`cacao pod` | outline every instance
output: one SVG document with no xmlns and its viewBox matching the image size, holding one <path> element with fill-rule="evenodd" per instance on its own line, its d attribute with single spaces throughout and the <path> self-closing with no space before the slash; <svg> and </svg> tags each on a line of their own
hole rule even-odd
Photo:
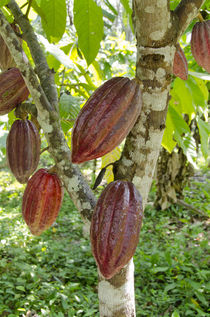
<svg viewBox="0 0 210 317">
<path fill-rule="evenodd" d="M 141 90 L 136 79 L 130 80 L 129 78 L 121 77 L 116 77 L 109 80 L 99 87 L 88 100 L 80 112 L 73 127 L 72 136 L 72 163 L 80 163 L 100 157 L 111 151 L 120 144 L 130 131 L 135 123 L 140 113 L 142 102 Z"/>
<path fill-rule="evenodd" d="M 175 53 L 173 67 L 173 74 L 178 77 L 184 80 L 187 80 L 188 76 L 188 67 L 187 60 L 185 56 L 184 52 L 179 44 L 177 45 L 177 49 Z"/>
<path fill-rule="evenodd" d="M 0 67 L 2 71 L 8 70 L 9 68 L 16 67 L 16 64 L 6 44 L 1 36 L 0 37 L 0 46 L 1 50 L 0 57 Z M 13 30 L 17 33 L 20 33 L 20 30 L 18 26 L 13 23 L 12 22 L 11 26 Z M 22 45 L 22 41 L 20 38 L 19 40 Z"/>
<path fill-rule="evenodd" d="M 127 264 L 134 254 L 138 243 L 142 220 L 143 215 L 142 200 L 141 196 L 135 187 L 131 182 L 118 180 L 111 183 L 105 188 L 98 200 L 92 218 L 90 232 L 90 236 L 92 248 L 92 251 L 100 271 L 105 278 L 109 279 L 122 269 Z"/>
<path fill-rule="evenodd" d="M 7 161 L 10 168 L 12 172 L 16 178 L 20 183 L 26 183 L 28 179 L 36 169 L 38 165 L 40 156 L 40 148 L 41 142 L 39 134 L 37 129 L 31 121 L 27 120 L 17 120 L 13 123 L 7 138 L 6 150 L 7 156 Z"/>
<path fill-rule="evenodd" d="M 59 212 L 62 203 L 63 195 L 63 188 L 60 180 L 57 174 L 51 172 L 45 169 L 39 169 L 29 180 L 25 189 L 23 197 L 22 206 L 22 214 L 24 219 L 30 230 L 33 235 L 39 235 L 53 224 Z"/>
<path fill-rule="evenodd" d="M 192 30 L 191 41 L 191 48 L 192 54 L 194 57 L 199 66 L 203 67 L 209 74 L 210 72 L 210 20 L 202 22 L 197 22 L 194 26 Z"/>
<path fill-rule="evenodd" d="M 0 74 L 0 115 L 8 114 L 11 110 L 12 110 L 19 104 L 28 98 L 29 92 L 20 71 L 16 68 L 12 68 Z"/>
</svg>

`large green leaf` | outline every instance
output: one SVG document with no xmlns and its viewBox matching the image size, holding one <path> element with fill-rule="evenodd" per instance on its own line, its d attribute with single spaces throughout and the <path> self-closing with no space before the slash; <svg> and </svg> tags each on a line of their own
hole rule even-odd
<svg viewBox="0 0 210 317">
<path fill-rule="evenodd" d="M 9 0 L 0 0 L 0 7 L 2 7 L 6 5 L 11 1 Z"/>
<path fill-rule="evenodd" d="M 50 43 L 51 42 L 58 42 L 62 37 L 65 31 L 66 23 L 66 14 L 67 16 L 66 8 L 66 4 L 65 0 L 41 0 L 41 4 L 40 7 L 44 14 L 44 20 L 42 17 L 42 25 L 47 37 Z"/>
<path fill-rule="evenodd" d="M 174 130 L 174 126 L 172 120 L 172 119 L 169 112 L 168 112 L 166 120 L 166 127 L 163 135 L 162 142 L 162 146 L 170 153 L 172 152 L 177 143 L 177 142 L 174 141 L 173 136 Z"/>
<path fill-rule="evenodd" d="M 206 122 L 205 122 L 199 118 L 198 118 L 197 122 L 199 130 L 199 132 L 201 140 L 201 150 L 204 157 L 207 158 L 208 156 L 208 141 L 210 133 L 210 128 L 208 123 Z"/>
<path fill-rule="evenodd" d="M 192 114 L 195 114 L 196 110 L 195 104 L 193 101 L 192 95 L 187 82 L 189 81 L 183 81 L 182 79 L 178 78 L 176 78 L 174 82 L 173 89 L 171 90 L 171 94 L 174 99 L 174 103 L 178 105 L 178 109 L 180 113 L 183 113 L 188 114 L 190 119 L 191 119 Z"/>
<path fill-rule="evenodd" d="M 102 9 L 92 0 L 74 0 L 74 24 L 76 28 L 78 37 L 78 43 L 79 47 L 84 55 L 87 63 L 89 65 L 93 62 L 98 53 L 100 46 L 100 42 L 102 39 L 104 34 L 103 29 L 103 18 Z"/>
<path fill-rule="evenodd" d="M 194 107 L 199 107 L 197 106 L 204 107 L 205 107 L 206 103 L 207 100 L 205 99 L 204 92 L 202 90 L 202 86 L 198 84 L 198 83 L 193 77 L 189 76 L 189 78 L 186 83 L 186 86 L 190 92 L 190 93 L 192 97 L 192 101 L 194 105 Z M 200 82 L 203 82 L 201 79 Z"/>
</svg>

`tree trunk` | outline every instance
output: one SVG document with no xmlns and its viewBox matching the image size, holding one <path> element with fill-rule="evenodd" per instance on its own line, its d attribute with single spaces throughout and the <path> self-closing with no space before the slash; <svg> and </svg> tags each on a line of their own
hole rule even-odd
<svg viewBox="0 0 210 317">
<path fill-rule="evenodd" d="M 172 151 L 172 153 L 167 152 L 163 147 L 159 155 L 157 166 L 156 184 L 157 190 L 156 195 L 155 208 L 163 210 L 167 208 L 172 204 L 177 202 L 177 199 L 183 199 L 183 191 L 189 179 L 189 177 L 193 175 L 193 167 L 188 161 L 181 148 L 178 148 L 177 151 Z"/>
</svg>

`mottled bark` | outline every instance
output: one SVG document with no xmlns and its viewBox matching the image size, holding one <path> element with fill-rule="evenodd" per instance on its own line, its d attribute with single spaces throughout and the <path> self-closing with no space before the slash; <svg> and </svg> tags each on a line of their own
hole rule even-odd
<svg viewBox="0 0 210 317">
<path fill-rule="evenodd" d="M 176 152 L 175 150 L 171 153 L 167 152 L 164 148 L 162 148 L 158 159 L 157 166 L 156 186 L 157 190 L 155 203 L 155 207 L 159 209 L 163 210 L 167 208 L 172 204 L 177 202 L 177 199 L 183 199 L 183 191 L 189 179 L 189 177 L 193 175 L 194 170 L 192 165 L 188 162 L 187 158 L 183 152 L 183 151 L 180 147 Z"/>
</svg>

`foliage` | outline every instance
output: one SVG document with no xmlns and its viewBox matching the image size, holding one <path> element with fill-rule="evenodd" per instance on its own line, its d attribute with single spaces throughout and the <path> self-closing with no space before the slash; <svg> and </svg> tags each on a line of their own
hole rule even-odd
<svg viewBox="0 0 210 317">
<path fill-rule="evenodd" d="M 46 316 L 51 317 L 98 316 L 98 303 L 96 286 L 97 276 L 95 262 L 92 256 L 89 242 L 82 235 L 82 222 L 79 215 L 68 196 L 65 195 L 63 205 L 59 215 L 53 226 L 39 237 L 32 236 L 22 219 L 20 209 L 20 202 L 23 192 L 23 186 L 17 183 L 10 173 L 1 171 L 0 176 L 0 205 L 0 315 L 4 313 L 10 317 L 23 316 L 28 310 L 36 311 L 39 317 Z M 140 234 L 140 241 L 134 258 L 135 266 L 137 316 L 171 316 L 208 316 L 208 304 L 207 293 L 209 285 L 207 226 L 206 219 L 195 215 L 189 211 L 175 206 L 159 214 L 150 204 L 146 209 L 143 228 Z M 209 199 L 206 180 L 203 176 L 202 182 L 194 180 L 192 188 L 186 188 L 186 201 L 192 205 L 195 201 L 199 209 L 207 208 Z M 150 194 L 150 199 L 154 199 L 155 187 Z"/>
</svg>

